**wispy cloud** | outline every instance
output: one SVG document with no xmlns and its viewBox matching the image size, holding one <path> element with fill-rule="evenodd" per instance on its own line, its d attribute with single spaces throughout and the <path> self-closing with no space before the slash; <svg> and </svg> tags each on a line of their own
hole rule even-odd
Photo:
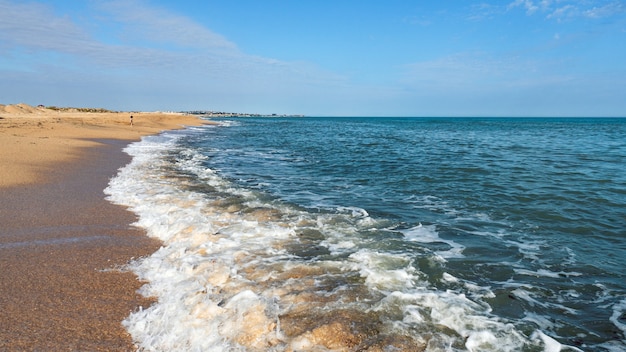
<svg viewBox="0 0 626 352">
<path fill-rule="evenodd" d="M 474 4 L 470 6 L 469 16 L 466 18 L 471 21 L 479 21 L 493 19 L 494 17 L 502 15 L 506 11 L 503 7 L 499 5 L 482 2 L 483 3 Z"/>
<path fill-rule="evenodd" d="M 107 44 L 97 41 L 85 29 L 80 27 L 67 16 L 57 16 L 49 6 L 36 3 L 19 4 L 2 1 L 0 5 L 0 42 L 8 49 L 17 49 L 33 55 L 43 55 L 52 54 L 69 56 L 78 61 L 95 63 L 104 67 L 108 67 L 148 65 L 155 60 L 156 52 L 151 49 Z"/>
<path fill-rule="evenodd" d="M 336 55 L 347 67 L 356 59 L 363 68 L 345 69 L 344 73 L 327 70 L 314 62 L 316 55 L 309 54 L 312 62 L 280 60 L 280 58 L 248 54 L 243 43 L 237 43 L 205 24 L 149 0 L 93 0 L 72 6 L 67 14 L 52 1 L 0 0 L 0 70 L 5 84 L 0 88 L 0 96 L 10 100 L 33 96 L 36 89 L 40 98 L 66 97 L 71 105 L 73 101 L 96 102 L 98 106 L 124 103 L 124 108 L 140 105 L 148 108 L 202 108 L 208 106 L 224 110 L 278 112 L 263 108 L 280 106 L 285 111 L 312 113 L 321 109 L 350 114 L 356 106 L 383 114 L 385 109 L 399 109 L 402 105 L 407 111 L 428 106 L 447 109 L 452 105 L 443 101 L 451 99 L 459 102 L 458 110 L 476 105 L 471 99 L 484 99 L 486 110 L 496 97 L 515 95 L 524 90 L 530 96 L 533 90 L 554 88 L 554 91 L 567 91 L 571 77 L 577 73 L 562 67 L 585 66 L 583 60 L 606 67 L 568 47 L 560 52 L 553 51 L 575 41 L 578 47 L 584 46 L 580 36 L 570 32 L 595 26 L 559 26 L 542 28 L 541 36 L 526 35 L 524 31 L 494 33 L 492 24 L 472 23 L 472 31 L 464 37 L 470 39 L 459 44 L 451 36 L 467 28 L 465 23 L 447 23 L 441 28 L 441 13 L 477 21 L 497 20 L 507 16 L 506 23 L 553 23 L 588 18 L 590 22 L 625 14 L 623 1 L 579 0 L 510 0 L 501 2 L 485 0 L 470 7 L 464 6 L 442 10 L 438 6 L 432 18 L 423 13 L 413 17 L 403 12 L 397 18 L 404 18 L 404 23 L 432 28 L 428 36 L 402 36 L 401 32 L 385 52 L 393 53 L 393 60 L 385 61 L 377 46 L 358 59 L 350 55 Z M 276 43 L 276 53 L 293 51 L 287 43 Z M 326 54 L 334 59 L 335 55 L 352 48 L 347 41 L 345 47 Z M 567 63 L 545 62 L 566 55 L 572 60 Z M 596 90 L 580 84 L 577 89 L 584 92 Z M 620 55 L 604 55 L 619 61 Z M 518 34 L 524 36 L 522 41 L 513 40 Z M 329 37 L 319 37 L 320 43 Z M 430 104 L 436 100 L 443 104 Z"/>
<path fill-rule="evenodd" d="M 594 19 L 608 18 L 620 15 L 626 13 L 626 5 L 623 1 L 609 0 L 611 1 L 601 0 L 515 0 L 507 4 L 486 2 L 477 3 L 471 6 L 470 16 L 468 18 L 471 20 L 483 20 L 492 18 L 519 10 L 523 10 L 527 16 L 542 16 L 547 19 L 559 21 L 571 20 L 583 18 Z"/>
<path fill-rule="evenodd" d="M 114 0 L 100 3 L 99 8 L 107 12 L 111 15 L 110 19 L 120 24 L 126 33 L 130 33 L 130 39 L 135 39 L 143 42 L 172 44 L 178 47 L 185 47 L 206 50 L 228 52 L 237 52 L 238 48 L 235 43 L 199 24 L 183 16 L 177 15 L 160 8 L 148 5 L 143 2 L 135 0 Z"/>
<path fill-rule="evenodd" d="M 66 15 L 59 16 L 51 6 L 38 3 L 22 3 L 0 0 L 0 49 L 0 62 L 21 62 L 21 73 L 7 71 L 15 80 L 34 81 L 52 77 L 60 82 L 75 80 L 77 85 L 90 85 L 105 95 L 124 94 L 120 89 L 141 91 L 144 96 L 165 96 L 168 89 L 171 96 L 189 96 L 208 95 L 217 100 L 245 106 L 245 101 L 254 101 L 260 106 L 263 100 L 280 99 L 303 100 L 298 94 L 307 94 L 307 88 L 325 91 L 319 87 L 326 87 L 327 92 L 345 86 L 346 78 L 318 67 L 312 63 L 280 61 L 274 58 L 251 55 L 244 52 L 232 41 L 187 17 L 173 13 L 140 0 L 120 0 L 91 2 L 97 7 L 89 8 L 93 15 L 88 26 Z M 27 55 L 29 60 L 21 60 L 14 55 Z M 47 60 L 48 57 L 60 57 L 60 60 Z M 127 86 L 128 80 L 134 80 L 133 85 Z"/>
<path fill-rule="evenodd" d="M 507 5 L 507 10 L 513 10 L 517 8 L 522 8 L 526 10 L 526 14 L 530 16 L 540 13 L 549 19 L 562 20 L 580 18 L 591 18 L 595 19 L 604 18 L 615 16 L 626 12 L 626 6 L 620 1 L 610 0 L 612 1 L 592 0 L 543 0 L 539 1 L 527 0 L 515 0 Z"/>
<path fill-rule="evenodd" d="M 534 1 L 528 0 L 517 0 L 509 4 L 507 8 L 510 9 L 518 7 L 522 7 L 526 9 L 527 14 L 530 15 L 534 14 L 538 9 L 539 11 L 539 7 Z"/>
<path fill-rule="evenodd" d="M 288 71 L 284 76 L 292 76 L 300 72 L 312 69 L 312 65 L 305 65 L 245 54 L 233 42 L 186 17 L 171 13 L 159 8 L 150 6 L 140 1 L 107 1 L 98 3 L 98 9 L 102 11 L 97 18 L 101 21 L 96 27 L 104 27 L 109 32 L 124 36 L 113 43 L 108 43 L 97 39 L 97 35 L 78 25 L 68 16 L 58 17 L 49 6 L 35 3 L 21 4 L 0 0 L 0 41 L 3 45 L 31 52 L 46 51 L 72 56 L 78 60 L 86 61 L 105 67 L 150 69 L 151 68 L 169 69 L 176 68 L 203 75 L 217 74 L 229 70 L 235 73 L 248 74 L 261 71 L 265 76 L 277 71 Z"/>
<path fill-rule="evenodd" d="M 41 4 L 34 3 L 18 4 L 0 0 L 0 40 L 11 45 L 49 50 L 57 50 L 65 52 L 72 52 L 80 48 L 91 45 L 89 36 L 68 18 L 55 16 L 49 7 Z"/>
<path fill-rule="evenodd" d="M 551 19 L 555 19 L 559 21 L 576 18 L 581 16 L 581 11 L 577 6 L 570 4 L 555 8 L 550 10 L 552 11 L 545 18 Z"/>
<path fill-rule="evenodd" d="M 585 17 L 592 18 L 604 18 L 626 13 L 626 6 L 624 3 L 615 1 L 617 2 L 613 2 L 599 6 L 595 6 L 591 8 L 584 11 L 583 14 Z"/>
</svg>

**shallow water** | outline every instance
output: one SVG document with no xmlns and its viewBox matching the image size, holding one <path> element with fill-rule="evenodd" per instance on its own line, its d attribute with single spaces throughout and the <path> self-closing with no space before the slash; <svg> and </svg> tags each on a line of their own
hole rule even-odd
<svg viewBox="0 0 626 352">
<path fill-rule="evenodd" d="M 626 175 L 622 166 L 626 156 L 626 119 L 437 119 L 415 118 L 248 118 L 149 137 L 126 148 L 134 160 L 111 181 L 107 192 L 111 201 L 129 206 L 139 217 L 138 224 L 166 245 L 151 257 L 134 264 L 133 269 L 150 282 L 144 294 L 159 296 L 159 304 L 131 315 L 124 323 L 142 348 L 161 350 L 355 350 L 504 351 L 580 350 L 619 351 L 626 349 L 626 230 Z"/>
</svg>

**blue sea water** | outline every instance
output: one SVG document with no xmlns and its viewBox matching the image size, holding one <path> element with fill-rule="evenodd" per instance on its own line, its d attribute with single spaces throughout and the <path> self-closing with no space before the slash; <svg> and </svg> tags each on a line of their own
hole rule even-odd
<svg viewBox="0 0 626 352">
<path fill-rule="evenodd" d="M 143 293 L 158 297 L 159 302 L 149 309 L 134 313 L 124 322 L 140 347 L 151 351 L 172 349 L 242 351 L 352 350 L 505 351 L 625 351 L 626 343 L 626 119 L 498 118 L 354 118 L 311 117 L 214 119 L 215 124 L 148 137 L 126 148 L 134 160 L 112 180 L 107 192 L 111 201 L 131 207 L 140 217 L 137 224 L 165 243 L 155 255 L 134 263 L 133 270 L 149 282 Z"/>
</svg>

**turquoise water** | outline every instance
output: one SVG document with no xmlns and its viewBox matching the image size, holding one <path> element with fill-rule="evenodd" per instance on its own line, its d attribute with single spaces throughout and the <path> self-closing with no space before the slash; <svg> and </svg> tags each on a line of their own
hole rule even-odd
<svg viewBox="0 0 626 352">
<path fill-rule="evenodd" d="M 158 184 L 145 184 L 133 201 L 116 200 L 136 208 L 146 228 L 156 227 L 153 220 L 167 215 L 170 223 L 184 223 L 186 227 L 173 235 L 159 227 L 157 238 L 184 238 L 170 247 L 194 256 L 176 255 L 181 262 L 222 261 L 229 269 L 224 282 L 214 283 L 211 274 L 190 273 L 184 280 L 200 277 L 207 301 L 221 308 L 246 291 L 248 302 L 261 302 L 263 315 L 274 323 L 257 336 L 240 322 L 231 326 L 257 341 L 249 344 L 238 334 L 220 333 L 213 347 L 270 350 L 322 347 L 339 351 L 323 333 L 325 327 L 347 326 L 344 340 L 359 348 L 450 350 L 571 350 L 622 351 L 626 349 L 626 119 L 391 118 L 217 118 L 218 124 L 143 140 L 131 151 L 136 161 L 151 155 L 145 164 L 133 166 L 136 172 L 160 178 Z M 139 269 L 157 276 L 168 253 Z M 140 340 L 168 333 L 166 329 L 137 331 L 133 335 Z M 157 319 L 154 312 L 135 316 L 133 324 Z M 185 237 L 180 233 L 210 233 L 220 239 Z M 131 185 L 142 180 L 134 175 L 118 192 L 128 194 Z M 143 210 L 142 206 L 169 206 L 161 214 Z M 194 308 L 180 307 L 176 320 L 194 313 Z M 150 293 L 165 297 L 173 293 L 161 288 Z M 183 287 L 171 282 L 172 291 Z"/>
</svg>

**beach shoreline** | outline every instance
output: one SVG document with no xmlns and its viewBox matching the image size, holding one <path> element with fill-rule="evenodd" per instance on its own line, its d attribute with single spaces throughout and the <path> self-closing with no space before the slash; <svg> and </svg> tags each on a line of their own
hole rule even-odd
<svg viewBox="0 0 626 352">
<path fill-rule="evenodd" d="M 17 107 L 0 106 L 0 142 L 4 146 L 0 156 L 0 238 L 0 350 L 69 350 L 126 351 L 135 349 L 131 337 L 120 324 L 131 312 L 151 304 L 153 300 L 141 296 L 136 291 L 142 284 L 133 273 L 122 269 L 132 259 L 149 255 L 159 248 L 160 242 L 147 237 L 143 231 L 130 225 L 135 221 L 135 215 L 124 208 L 106 201 L 103 190 L 119 168 L 131 160 L 122 150 L 127 144 L 144 136 L 182 127 L 205 123 L 195 116 L 157 113 L 132 113 L 134 126 L 130 126 L 130 113 L 94 113 L 50 111 L 21 105 Z"/>
</svg>

